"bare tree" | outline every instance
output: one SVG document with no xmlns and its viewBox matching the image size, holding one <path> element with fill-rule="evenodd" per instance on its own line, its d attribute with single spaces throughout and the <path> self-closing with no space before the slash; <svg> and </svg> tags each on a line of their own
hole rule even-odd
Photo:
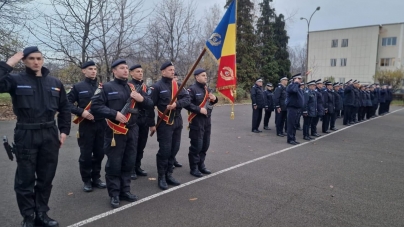
<svg viewBox="0 0 404 227">
<path fill-rule="evenodd" d="M 90 45 L 98 39 L 93 33 L 100 24 L 99 16 L 103 8 L 106 7 L 106 0 L 89 0 L 85 1 L 77 0 L 51 0 L 50 5 L 55 13 L 51 15 L 47 14 L 41 15 L 43 19 L 29 25 L 29 29 L 32 35 L 40 41 L 43 45 L 47 47 L 53 52 L 55 57 L 48 57 L 49 59 L 62 60 L 72 63 L 75 65 L 79 66 L 93 56 L 93 51 Z"/>
<path fill-rule="evenodd" d="M 306 64 L 306 45 L 302 46 L 288 47 L 289 57 L 291 64 L 290 70 L 292 75 L 296 74 L 297 73 L 301 73 L 305 72 Z"/>
<path fill-rule="evenodd" d="M 97 53 L 96 56 L 102 66 L 99 75 L 102 82 L 105 78 L 109 82 L 112 72 L 110 65 L 113 61 L 119 58 L 133 58 L 136 51 L 136 47 L 143 36 L 142 28 L 140 24 L 145 18 L 142 13 L 142 7 L 145 0 L 107 0 L 105 4 L 109 6 L 103 8 L 100 13 L 100 25 L 98 28 L 97 42 L 93 43 L 93 46 Z"/>
</svg>

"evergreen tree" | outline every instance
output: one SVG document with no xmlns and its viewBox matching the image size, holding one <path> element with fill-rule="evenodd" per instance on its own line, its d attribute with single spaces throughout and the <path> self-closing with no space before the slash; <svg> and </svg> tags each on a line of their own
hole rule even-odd
<svg viewBox="0 0 404 227">
<path fill-rule="evenodd" d="M 248 92 L 254 82 L 259 76 L 256 63 L 259 58 L 256 46 L 256 39 L 255 30 L 253 24 L 253 13 L 254 5 L 251 0 L 237 0 L 237 42 L 236 46 L 237 62 L 237 79 L 238 87 Z M 227 0 L 226 8 L 232 1 L 233 0 Z"/>
<path fill-rule="evenodd" d="M 280 15 L 275 17 L 275 22 L 273 26 L 273 31 L 274 33 L 273 40 L 277 48 L 277 50 L 275 54 L 275 59 L 277 63 L 278 67 L 278 69 L 277 73 L 279 77 L 286 76 L 290 76 L 290 68 L 291 64 L 289 58 L 289 54 L 287 50 L 288 43 L 289 37 L 286 30 L 285 29 L 285 22 L 284 17 L 282 14 L 278 14 Z"/>
<path fill-rule="evenodd" d="M 273 0 L 263 0 L 263 2 L 259 3 L 261 15 L 257 22 L 257 40 L 258 42 L 257 47 L 260 57 L 258 62 L 257 60 L 257 67 L 260 73 L 260 75 L 264 80 L 266 82 L 271 82 L 276 85 L 278 83 L 280 74 L 279 76 L 278 72 L 279 70 L 278 63 L 275 58 L 275 54 L 278 48 L 275 44 L 274 39 L 273 27 L 276 15 L 274 9 L 271 8 L 270 3 Z"/>
</svg>

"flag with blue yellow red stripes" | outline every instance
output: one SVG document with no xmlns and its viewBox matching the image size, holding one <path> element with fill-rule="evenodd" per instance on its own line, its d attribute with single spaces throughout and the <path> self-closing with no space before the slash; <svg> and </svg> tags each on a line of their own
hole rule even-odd
<svg viewBox="0 0 404 227">
<path fill-rule="evenodd" d="M 233 0 L 229 6 L 225 14 L 216 28 L 206 43 L 206 48 L 219 64 L 217 84 L 217 90 L 224 96 L 234 104 L 234 95 L 236 87 L 237 82 L 236 71 L 236 15 L 237 7 L 236 0 Z"/>
</svg>

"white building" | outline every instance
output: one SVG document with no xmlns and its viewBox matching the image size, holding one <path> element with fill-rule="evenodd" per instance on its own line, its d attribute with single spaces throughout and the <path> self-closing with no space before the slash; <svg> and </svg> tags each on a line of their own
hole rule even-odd
<svg viewBox="0 0 404 227">
<path fill-rule="evenodd" d="M 403 67 L 403 50 L 404 23 L 367 26 L 328 30 L 310 32 L 309 35 L 308 67 L 311 72 L 308 76 L 308 80 L 314 79 L 334 77 L 336 82 L 344 82 L 354 78 L 362 83 L 374 83 L 373 77 L 377 70 L 392 70 Z"/>
</svg>

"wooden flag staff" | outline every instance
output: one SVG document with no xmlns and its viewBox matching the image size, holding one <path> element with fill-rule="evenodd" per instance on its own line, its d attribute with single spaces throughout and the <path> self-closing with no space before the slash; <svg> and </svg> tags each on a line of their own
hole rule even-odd
<svg viewBox="0 0 404 227">
<path fill-rule="evenodd" d="M 205 47 L 199 56 L 196 61 L 193 65 L 191 69 L 188 73 L 186 77 L 179 88 L 177 92 L 172 99 L 169 104 L 170 105 L 172 105 L 176 99 L 179 94 L 182 90 L 190 77 L 193 73 L 195 69 L 199 63 L 206 51 L 206 49 Z M 159 125 L 160 125 L 163 120 L 162 118 L 159 118 L 157 125 L 156 126 L 156 130 Z M 168 112 L 168 109 L 166 109 L 163 114 L 164 117 Z M 150 133 L 150 136 L 152 136 L 154 135 L 154 131 Z"/>
</svg>

